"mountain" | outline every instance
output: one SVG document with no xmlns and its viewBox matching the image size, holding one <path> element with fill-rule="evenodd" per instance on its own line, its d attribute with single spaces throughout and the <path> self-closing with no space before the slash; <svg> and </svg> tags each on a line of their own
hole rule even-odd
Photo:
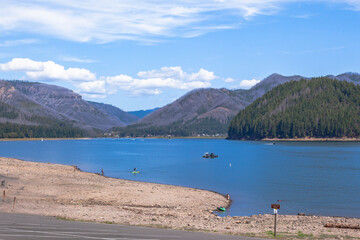
<svg viewBox="0 0 360 240">
<path fill-rule="evenodd" d="M 172 103 L 153 112 L 146 116 L 135 124 L 122 128 L 115 129 L 121 136 L 156 135 L 170 134 L 179 136 L 201 134 L 210 134 L 225 133 L 230 119 L 233 116 L 241 109 L 249 104 L 248 100 L 244 98 L 241 94 L 244 90 L 233 91 L 225 89 L 210 89 L 199 89 L 191 91 Z"/>
<path fill-rule="evenodd" d="M 134 123 L 140 119 L 137 115 L 130 112 L 126 112 L 120 109 L 109 104 L 100 103 L 88 101 L 93 107 L 99 110 L 104 114 L 114 121 L 117 122 L 117 125 L 125 126 Z"/>
<path fill-rule="evenodd" d="M 128 113 L 134 115 L 138 117 L 138 119 L 144 118 L 147 115 L 160 108 L 153 108 L 155 109 L 144 110 L 132 111 L 128 111 Z"/>
<path fill-rule="evenodd" d="M 336 75 L 336 79 L 350 82 L 353 82 L 357 84 L 360 84 L 360 74 L 356 73 L 353 73 L 349 72 L 347 73 L 341 74 L 337 76 Z"/>
<path fill-rule="evenodd" d="M 21 81 L 10 81 L 0 80 L 0 123 L 18 124 L 24 126 L 37 126 L 48 127 L 62 124 L 70 127 L 83 129 L 94 134 L 95 129 L 104 130 L 117 126 L 124 126 L 129 123 L 137 121 L 136 117 L 112 106 L 87 102 L 78 94 L 66 88 L 46 84 Z"/>
<path fill-rule="evenodd" d="M 228 132 L 228 139 L 249 139 L 253 140 L 267 138 L 304 138 L 308 137 L 321 138 L 341 138 L 345 137 L 352 138 L 360 136 L 360 86 L 347 81 L 342 81 L 327 77 L 322 77 L 309 80 L 292 81 L 276 87 L 255 101 L 243 110 L 231 121 Z"/>
<path fill-rule="evenodd" d="M 293 81 L 297 81 L 308 78 L 299 75 L 289 76 L 284 76 L 275 73 L 269 76 L 253 87 L 248 90 L 241 90 L 215 89 L 211 88 L 205 89 L 197 89 L 190 92 L 173 102 L 155 111 L 141 119 L 137 123 L 130 125 L 125 128 L 119 128 L 113 129 L 122 136 L 165 135 L 169 134 L 183 136 L 204 134 L 211 135 L 217 135 L 215 134 L 225 135 L 227 131 L 230 121 L 239 111 L 243 109 L 255 100 L 278 85 Z M 360 75 L 355 73 L 345 73 L 332 78 L 358 83 L 360 82 Z"/>
</svg>

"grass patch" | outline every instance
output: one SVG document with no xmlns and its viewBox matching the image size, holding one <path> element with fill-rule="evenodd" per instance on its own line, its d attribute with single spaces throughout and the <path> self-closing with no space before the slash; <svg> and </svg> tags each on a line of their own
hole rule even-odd
<svg viewBox="0 0 360 240">
<path fill-rule="evenodd" d="M 298 231 L 297 236 L 301 238 L 308 238 L 308 237 L 312 238 L 313 236 L 313 234 L 307 234 L 303 233 L 300 231 Z"/>
<path fill-rule="evenodd" d="M 247 233 L 242 236 L 249 237 L 256 237 L 256 234 L 254 233 Z"/>
<path fill-rule="evenodd" d="M 348 239 L 360 239 L 360 238 L 356 237 L 352 237 L 352 236 L 347 235 L 343 238 Z"/>
<path fill-rule="evenodd" d="M 276 237 L 277 238 L 285 238 L 291 236 L 291 234 L 287 232 L 277 232 Z M 272 231 L 267 231 L 264 233 L 268 236 L 274 237 L 274 232 Z"/>
<path fill-rule="evenodd" d="M 336 238 L 337 236 L 338 235 L 326 234 L 320 234 L 318 237 L 318 239 L 323 239 Z"/>
<path fill-rule="evenodd" d="M 57 215 L 56 220 L 69 221 L 79 221 L 77 220 L 68 218 L 59 216 L 58 217 Z"/>
<path fill-rule="evenodd" d="M 110 221 L 105 221 L 100 223 L 109 224 L 114 224 L 114 222 Z"/>
</svg>

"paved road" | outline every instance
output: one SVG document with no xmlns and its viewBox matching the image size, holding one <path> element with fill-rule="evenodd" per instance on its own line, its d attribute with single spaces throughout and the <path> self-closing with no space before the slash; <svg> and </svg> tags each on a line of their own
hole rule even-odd
<svg viewBox="0 0 360 240">
<path fill-rule="evenodd" d="M 103 224 L 80 222 L 58 220 L 53 217 L 48 217 L 29 215 L 18 214 L 0 213 L 0 240 L 31 240 L 36 239 L 53 240 L 66 239 L 77 240 L 92 239 L 115 240 L 186 240 L 255 240 L 255 238 L 250 238 L 227 236 L 216 234 L 199 233 L 161 229 L 157 229 L 142 227 L 136 227 L 119 225 Z"/>
</svg>

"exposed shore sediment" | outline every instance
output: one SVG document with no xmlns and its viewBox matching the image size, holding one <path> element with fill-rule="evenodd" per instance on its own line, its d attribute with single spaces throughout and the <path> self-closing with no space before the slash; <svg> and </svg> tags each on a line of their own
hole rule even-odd
<svg viewBox="0 0 360 240">
<path fill-rule="evenodd" d="M 167 185 L 131 181 L 104 177 L 97 174 L 82 172 L 71 166 L 52 164 L 29 162 L 8 158 L 0 158 L 0 182 L 5 180 L 4 186 L 0 186 L 2 200 L 5 190 L 5 200 L 0 202 L 0 211 L 53 216 L 66 219 L 101 222 L 170 228 L 184 230 L 204 231 L 270 238 L 273 227 L 273 216 L 268 214 L 248 217 L 219 217 L 212 213 L 219 206 L 226 206 L 230 203 L 224 196 L 210 191 Z M 300 238 L 323 239 L 348 238 L 352 237 L 360 238 L 360 230 L 348 229 L 324 228 L 325 223 L 338 223 L 356 225 L 360 225 L 360 219 L 354 218 L 307 216 L 292 216 L 280 215 L 278 219 L 278 234 L 289 239 Z M 14 206 L 14 196 L 16 201 Z"/>
</svg>

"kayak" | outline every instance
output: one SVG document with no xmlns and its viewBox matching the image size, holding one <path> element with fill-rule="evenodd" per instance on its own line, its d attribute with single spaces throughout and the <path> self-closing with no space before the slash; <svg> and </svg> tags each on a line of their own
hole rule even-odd
<svg viewBox="0 0 360 240">
<path fill-rule="evenodd" d="M 135 174 L 139 173 L 139 171 L 132 171 L 131 173 Z"/>
<path fill-rule="evenodd" d="M 218 207 L 217 209 L 220 211 L 224 211 L 227 210 L 223 207 Z"/>
</svg>

